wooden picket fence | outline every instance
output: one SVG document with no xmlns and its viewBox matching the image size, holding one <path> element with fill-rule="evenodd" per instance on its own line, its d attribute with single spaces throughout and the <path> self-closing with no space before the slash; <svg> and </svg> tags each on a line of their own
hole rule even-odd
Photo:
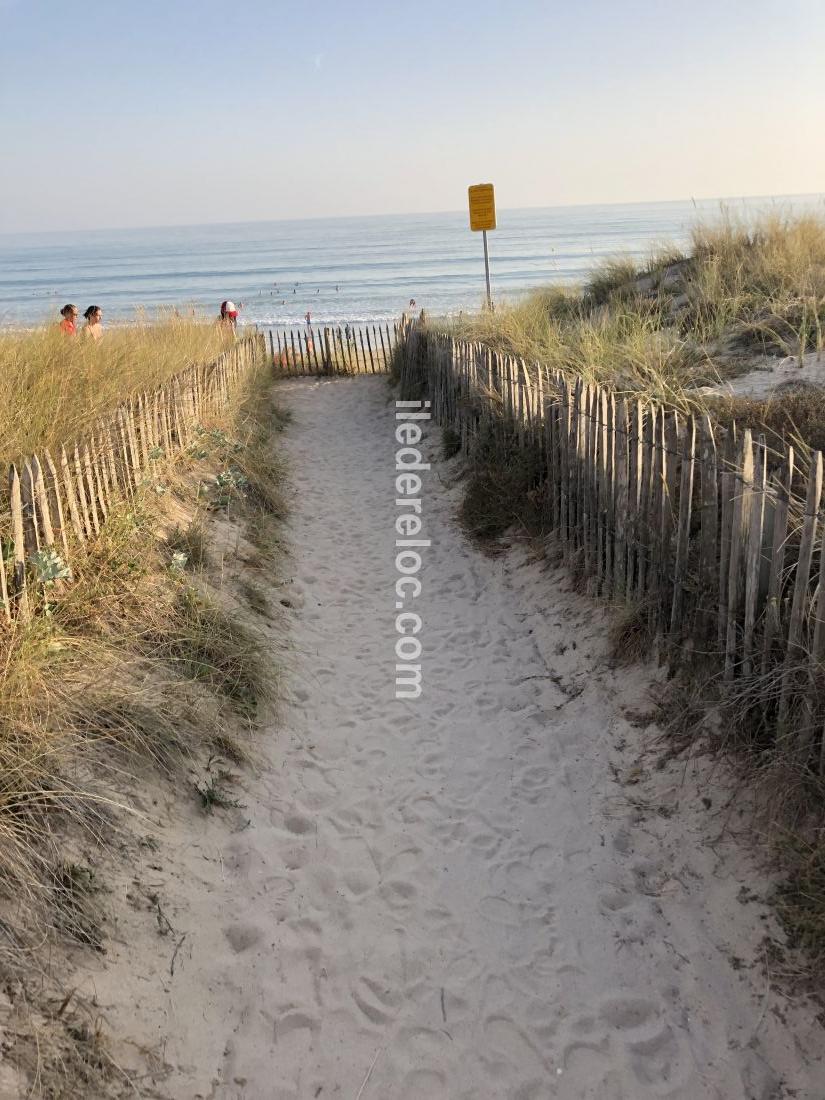
<svg viewBox="0 0 825 1100">
<path fill-rule="evenodd" d="M 195 442 L 197 426 L 226 406 L 253 366 L 267 358 L 264 334 L 254 333 L 239 340 L 213 363 L 188 367 L 152 392 L 133 395 L 92 426 L 82 438 L 61 447 L 55 459 L 47 449 L 9 466 L 8 499 L 0 502 L 0 600 L 5 621 L 28 620 L 32 613 L 31 589 L 39 566 L 46 570 L 55 556 L 71 577 L 72 546 L 95 538 L 115 505 L 132 497 L 142 484 L 155 478 L 166 461 Z"/>
<path fill-rule="evenodd" d="M 517 453 L 525 467 L 526 487 L 541 498 L 546 526 L 558 535 L 566 561 L 584 573 L 591 593 L 637 605 L 670 661 L 709 659 L 733 691 L 749 682 L 769 713 L 774 735 L 792 732 L 803 762 L 825 775 L 825 691 L 825 526 L 822 509 L 823 458 L 818 450 L 807 456 L 801 467 L 791 445 L 769 450 L 763 436 L 714 424 L 707 415 L 687 416 L 661 405 L 623 396 L 547 368 L 494 352 L 486 345 L 459 341 L 414 324 L 401 329 L 400 367 L 402 395 L 429 394 L 434 421 L 453 430 L 467 455 L 490 443 L 504 460 Z"/>
<path fill-rule="evenodd" d="M 309 325 L 269 331 L 269 339 L 273 365 L 288 375 L 379 373 L 388 373 L 398 338 L 398 325 L 362 324 L 319 328 Z"/>
</svg>

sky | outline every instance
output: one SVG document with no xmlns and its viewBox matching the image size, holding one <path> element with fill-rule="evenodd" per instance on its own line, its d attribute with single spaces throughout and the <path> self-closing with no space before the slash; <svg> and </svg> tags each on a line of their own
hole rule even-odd
<svg viewBox="0 0 825 1100">
<path fill-rule="evenodd" d="M 493 181 L 499 208 L 819 192 L 825 189 L 825 0 L 405 0 L 291 0 L 158 0 L 87 2 L 0 0 L 0 232 L 209 223 L 463 209 L 469 183 Z"/>
</svg>

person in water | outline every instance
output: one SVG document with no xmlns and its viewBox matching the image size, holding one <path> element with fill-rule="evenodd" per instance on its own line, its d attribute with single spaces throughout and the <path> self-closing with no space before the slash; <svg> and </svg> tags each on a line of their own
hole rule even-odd
<svg viewBox="0 0 825 1100">
<path fill-rule="evenodd" d="M 58 326 L 61 332 L 67 335 L 76 335 L 76 323 L 79 312 L 78 307 L 73 304 L 66 304 L 60 311 L 62 319 Z"/>
<path fill-rule="evenodd" d="M 99 342 L 103 338 L 102 319 L 102 308 L 96 305 L 93 305 L 88 307 L 84 313 L 84 317 L 86 321 L 83 331 L 83 335 L 95 342 Z"/>
</svg>

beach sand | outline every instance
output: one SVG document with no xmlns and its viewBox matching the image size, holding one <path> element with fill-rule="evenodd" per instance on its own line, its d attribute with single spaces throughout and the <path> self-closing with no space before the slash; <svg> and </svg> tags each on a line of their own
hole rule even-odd
<svg viewBox="0 0 825 1100">
<path fill-rule="evenodd" d="M 607 658 L 608 609 L 572 591 L 568 576 L 533 559 L 524 544 L 491 558 L 469 544 L 456 524 L 458 460 L 438 461 L 439 429 L 428 430 L 433 466 L 424 486 L 423 513 L 428 538 L 422 582 L 423 695 L 413 702 L 394 699 L 394 410 L 385 378 L 286 380 L 277 391 L 295 416 L 283 439 L 291 467 L 290 560 L 286 702 L 276 726 L 263 732 L 259 774 L 241 779 L 238 808 L 207 818 L 181 798 L 143 807 L 159 828 L 159 848 L 136 863 L 121 889 L 155 888 L 170 927 L 164 935 L 150 907 L 123 905 L 115 940 L 84 991 L 95 991 L 122 1065 L 142 1073 L 146 1094 L 189 1100 L 414 1100 L 645 1100 L 656 1097 L 727 1100 L 814 1099 L 825 1095 L 824 1036 L 811 1007 L 788 999 L 766 968 L 765 936 L 779 933 L 764 900 L 770 882 L 746 847 L 749 817 L 708 760 L 657 762 L 650 753 L 650 692 L 659 673 L 651 667 L 612 668 Z M 285 627 L 272 624 L 273 646 Z"/>
</svg>

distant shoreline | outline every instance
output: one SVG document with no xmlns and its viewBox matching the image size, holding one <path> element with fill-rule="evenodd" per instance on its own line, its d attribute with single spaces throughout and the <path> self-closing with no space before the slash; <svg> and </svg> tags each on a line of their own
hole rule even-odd
<svg viewBox="0 0 825 1100">
<path fill-rule="evenodd" d="M 243 321 L 278 329 L 302 323 L 307 310 L 320 323 L 370 323 L 397 317 L 413 298 L 431 314 L 448 315 L 478 310 L 485 295 L 481 236 L 470 231 L 464 212 L 451 214 L 391 216 L 122 231 L 6 237 L 0 250 L 0 325 L 31 325 L 51 319 L 66 301 L 101 304 L 105 323 L 134 322 L 136 309 L 142 306 L 154 315 L 158 310 L 193 305 L 198 312 L 216 315 L 222 299 L 244 302 Z M 720 204 L 715 200 L 706 204 L 668 203 L 579 206 L 499 212 L 498 227 L 488 235 L 493 297 L 499 303 L 514 301 L 540 286 L 584 284 L 594 267 L 611 256 L 641 257 L 665 240 L 683 248 L 698 217 L 712 220 Z M 782 196 L 728 204 L 734 214 L 757 213 L 769 204 L 788 210 L 825 210 L 825 199 L 818 195 L 798 198 Z"/>
</svg>

